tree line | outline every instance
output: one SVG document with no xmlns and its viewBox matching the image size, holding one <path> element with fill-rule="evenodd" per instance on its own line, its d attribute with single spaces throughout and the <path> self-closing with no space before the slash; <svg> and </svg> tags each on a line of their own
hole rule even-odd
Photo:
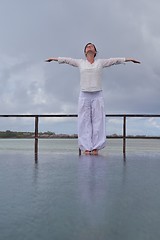
<svg viewBox="0 0 160 240">
<path fill-rule="evenodd" d="M 25 132 L 13 131 L 7 130 L 5 131 L 0 131 L 0 138 L 33 138 L 35 137 L 35 133 L 33 132 Z M 39 132 L 38 135 L 39 138 L 77 138 L 77 134 L 71 134 L 73 135 L 65 134 L 57 134 L 54 132 L 48 131 L 46 132 Z"/>
</svg>

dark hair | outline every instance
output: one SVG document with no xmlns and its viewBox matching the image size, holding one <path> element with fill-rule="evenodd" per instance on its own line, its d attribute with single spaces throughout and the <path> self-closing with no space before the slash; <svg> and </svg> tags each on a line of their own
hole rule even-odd
<svg viewBox="0 0 160 240">
<path fill-rule="evenodd" d="M 97 50 L 94 44 L 92 43 L 87 43 L 84 49 L 84 53 L 86 54 L 86 49 L 88 45 L 92 44 L 93 45 L 96 52 L 94 56 L 95 57 L 97 53 Z"/>
</svg>

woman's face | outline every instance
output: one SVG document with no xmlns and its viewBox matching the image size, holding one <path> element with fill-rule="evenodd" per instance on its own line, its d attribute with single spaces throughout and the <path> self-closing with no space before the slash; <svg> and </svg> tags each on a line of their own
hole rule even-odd
<svg viewBox="0 0 160 240">
<path fill-rule="evenodd" d="M 85 53 L 86 54 L 91 51 L 93 54 L 94 52 L 94 56 L 96 54 L 96 50 L 94 45 L 93 44 L 89 44 L 86 46 Z"/>
</svg>

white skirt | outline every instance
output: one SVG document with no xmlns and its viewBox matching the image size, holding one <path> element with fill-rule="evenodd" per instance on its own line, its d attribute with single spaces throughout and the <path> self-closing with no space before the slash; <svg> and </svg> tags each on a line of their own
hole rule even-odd
<svg viewBox="0 0 160 240">
<path fill-rule="evenodd" d="M 96 92 L 80 92 L 78 106 L 78 138 L 79 148 L 82 150 L 87 150 L 92 151 L 90 150 L 99 149 L 97 150 L 104 148 L 106 144 L 106 132 L 105 121 L 104 100 L 102 91 L 98 91 Z"/>
</svg>

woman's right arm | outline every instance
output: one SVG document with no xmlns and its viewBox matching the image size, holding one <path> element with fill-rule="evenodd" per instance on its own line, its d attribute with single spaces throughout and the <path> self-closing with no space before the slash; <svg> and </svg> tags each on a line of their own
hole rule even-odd
<svg viewBox="0 0 160 240">
<path fill-rule="evenodd" d="M 45 62 L 58 61 L 59 63 L 63 63 L 71 65 L 75 67 L 79 67 L 80 62 L 81 60 L 80 59 L 76 59 L 65 57 L 60 57 L 56 58 L 50 58 L 44 61 L 47 61 Z"/>
</svg>

